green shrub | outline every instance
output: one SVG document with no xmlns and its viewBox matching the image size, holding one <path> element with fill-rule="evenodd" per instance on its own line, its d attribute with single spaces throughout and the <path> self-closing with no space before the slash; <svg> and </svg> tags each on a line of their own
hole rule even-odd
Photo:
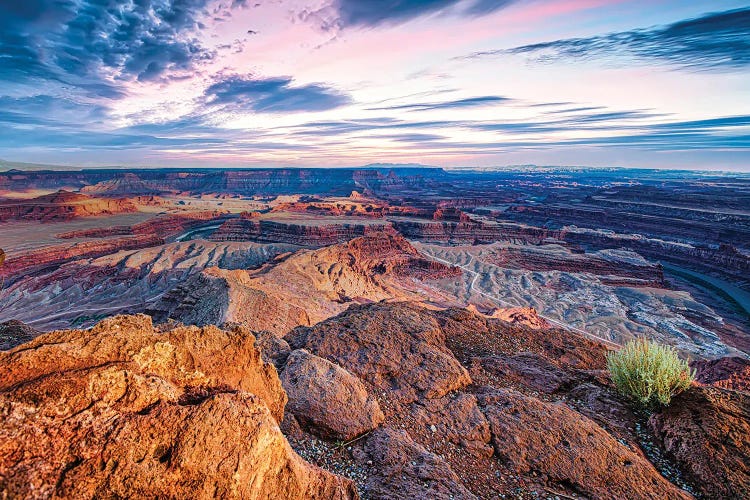
<svg viewBox="0 0 750 500">
<path fill-rule="evenodd" d="M 650 408 L 660 405 L 668 405 L 672 397 L 688 388 L 694 380 L 694 373 L 689 367 L 688 363 L 678 357 L 676 350 L 672 347 L 643 339 L 628 341 L 620 350 L 607 354 L 607 364 L 612 380 L 620 393 L 629 398 L 637 405 L 643 408 Z"/>
</svg>

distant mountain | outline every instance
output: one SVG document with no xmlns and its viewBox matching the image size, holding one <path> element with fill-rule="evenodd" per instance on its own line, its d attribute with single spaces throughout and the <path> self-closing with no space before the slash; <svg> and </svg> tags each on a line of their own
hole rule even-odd
<svg viewBox="0 0 750 500">
<path fill-rule="evenodd" d="M 40 170 L 68 170 L 73 168 L 73 167 L 61 165 L 54 165 L 33 163 L 15 162 L 0 159 L 0 172 L 5 171 L 9 173 L 15 171 L 21 172 L 19 171 Z"/>
</svg>

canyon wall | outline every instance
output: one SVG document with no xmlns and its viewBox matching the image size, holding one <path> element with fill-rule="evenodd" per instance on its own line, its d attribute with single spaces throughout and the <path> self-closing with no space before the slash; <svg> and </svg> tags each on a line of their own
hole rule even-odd
<svg viewBox="0 0 750 500">
<path fill-rule="evenodd" d="M 318 224 L 310 224 L 301 219 L 299 223 L 270 220 L 263 220 L 256 217 L 243 217 L 225 222 L 208 238 L 213 241 L 245 241 L 250 240 L 272 242 L 280 242 L 310 247 L 320 247 L 348 241 L 354 238 L 377 232 L 388 230 L 390 224 L 384 221 L 382 223 L 356 222 L 336 222 L 335 217 L 328 222 L 322 222 Z"/>
<path fill-rule="evenodd" d="M 12 200 L 0 201 L 0 221 L 5 221 L 13 219 L 26 220 L 32 220 L 46 222 L 67 220 L 79 217 L 107 215 L 137 211 L 136 205 L 127 199 L 93 198 L 85 195 L 64 191 L 59 191 L 55 193 L 27 200 Z"/>
</svg>

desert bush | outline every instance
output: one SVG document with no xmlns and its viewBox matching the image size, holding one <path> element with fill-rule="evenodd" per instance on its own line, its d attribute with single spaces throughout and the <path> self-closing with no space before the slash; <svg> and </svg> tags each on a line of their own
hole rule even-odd
<svg viewBox="0 0 750 500">
<path fill-rule="evenodd" d="M 637 339 L 626 343 L 620 350 L 607 354 L 607 364 L 611 377 L 618 391 L 642 408 L 652 408 L 659 405 L 668 405 L 673 396 L 688 388 L 694 380 L 694 374 L 686 361 L 679 358 L 675 348 L 643 339 Z"/>
</svg>

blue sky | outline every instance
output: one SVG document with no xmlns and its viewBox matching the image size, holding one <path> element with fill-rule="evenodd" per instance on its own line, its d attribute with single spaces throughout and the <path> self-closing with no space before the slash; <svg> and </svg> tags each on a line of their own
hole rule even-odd
<svg viewBox="0 0 750 500">
<path fill-rule="evenodd" d="M 376 162 L 415 162 L 444 166 L 528 164 L 614 166 L 750 170 L 750 4 L 727 1 L 502 0 L 218 0 L 137 0 L 125 3 L 102 0 L 13 0 L 0 3 L 0 159 L 81 166 L 345 166 Z"/>
</svg>

